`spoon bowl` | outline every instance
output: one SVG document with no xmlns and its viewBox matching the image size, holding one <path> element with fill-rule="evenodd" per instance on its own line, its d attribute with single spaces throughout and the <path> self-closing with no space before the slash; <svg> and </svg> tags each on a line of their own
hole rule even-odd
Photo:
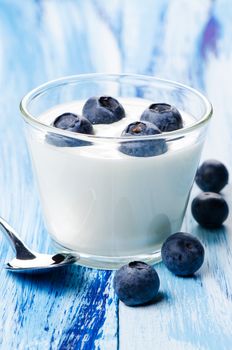
<svg viewBox="0 0 232 350">
<path fill-rule="evenodd" d="M 16 257 L 6 264 L 5 267 L 8 270 L 14 272 L 29 273 L 33 273 L 46 272 L 55 268 L 58 268 L 70 265 L 76 263 L 79 259 L 79 255 L 74 253 L 61 252 L 54 254 L 43 254 L 35 252 L 29 249 L 22 241 L 14 230 L 4 219 L 0 217 L 0 228 L 11 244 L 12 247 L 15 252 Z"/>
<path fill-rule="evenodd" d="M 19 259 L 15 258 L 13 259 L 5 265 L 5 269 L 15 272 L 24 272 L 22 273 L 29 272 L 42 272 L 45 270 L 50 270 L 55 268 L 62 267 L 72 264 L 78 261 L 79 257 L 74 255 L 74 254 L 67 253 L 61 252 L 63 253 L 58 253 L 54 255 L 36 253 L 36 255 L 34 259 L 27 260 Z"/>
</svg>

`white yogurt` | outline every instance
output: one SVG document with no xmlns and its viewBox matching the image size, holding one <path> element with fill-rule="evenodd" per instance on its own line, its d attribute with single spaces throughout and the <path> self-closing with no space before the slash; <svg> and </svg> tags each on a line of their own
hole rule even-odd
<svg viewBox="0 0 232 350">
<path fill-rule="evenodd" d="M 45 222 L 48 230 L 55 240 L 64 246 L 85 254 L 116 257 L 151 253 L 159 250 L 162 243 L 168 235 L 180 230 L 189 194 L 199 159 L 203 141 L 190 136 L 168 143 L 168 151 L 162 155 L 150 157 L 132 157 L 121 153 L 118 149 L 119 145 L 111 142 L 96 145 L 79 147 L 57 147 L 46 142 L 45 138 L 40 136 L 35 132 L 29 139 L 30 149 L 37 176 Z M 123 129 L 131 122 L 138 120 L 143 110 L 153 102 L 141 99 L 124 99 L 120 99 L 126 111 L 126 118 L 114 124 L 94 126 L 96 135 L 107 136 L 120 136 Z M 59 115 L 65 112 L 81 113 L 83 103 L 78 101 L 70 104 L 60 105 L 44 114 L 40 118 L 44 123 L 49 124 Z M 185 126 L 194 123 L 194 118 L 182 112 Z"/>
</svg>

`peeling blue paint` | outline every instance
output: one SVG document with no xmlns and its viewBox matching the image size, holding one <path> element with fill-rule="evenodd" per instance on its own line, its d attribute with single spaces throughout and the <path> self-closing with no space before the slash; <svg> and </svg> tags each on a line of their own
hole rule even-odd
<svg viewBox="0 0 232 350">
<path fill-rule="evenodd" d="M 207 22 L 202 35 L 202 42 L 200 48 L 200 52 L 203 59 L 207 59 L 208 53 L 212 53 L 217 56 L 218 52 L 218 40 L 220 39 L 221 29 L 220 25 L 215 16 L 213 15 L 212 14 Z"/>
<path fill-rule="evenodd" d="M 230 145 L 230 130 L 227 126 L 231 123 L 230 100 L 231 93 L 229 85 L 231 48 L 231 4 L 229 0 L 202 1 L 146 0 L 146 4 L 138 0 L 71 0 L 67 1 L 55 0 L 1 0 L 0 5 L 0 84 L 1 88 L 0 101 L 1 106 L 0 127 L 0 215 L 5 217 L 21 234 L 28 244 L 41 251 L 52 251 L 51 243 L 44 226 L 28 153 L 18 109 L 20 99 L 27 91 L 48 80 L 71 74 L 101 71 L 122 71 L 155 75 L 189 84 L 210 94 L 218 110 L 224 112 L 223 116 L 215 117 L 216 142 L 218 146 L 213 145 L 207 155 L 220 154 L 231 168 Z M 0 269 L 0 345 L 2 349 L 13 350 L 17 349 L 86 350 L 125 350 L 150 349 L 157 345 L 157 350 L 167 349 L 162 345 L 174 340 L 173 347 L 181 350 L 198 348 L 209 350 L 229 348 L 232 340 L 230 327 L 232 294 L 231 281 L 231 240 L 225 228 L 216 234 L 196 229 L 188 215 L 188 230 L 198 234 L 211 253 L 205 266 L 204 274 L 191 280 L 175 279 L 160 263 L 157 267 L 160 274 L 162 290 L 165 295 L 164 301 L 155 305 L 154 315 L 149 309 L 124 310 L 125 319 L 133 322 L 135 335 L 128 339 L 129 346 L 125 346 L 130 325 L 118 317 L 122 310 L 112 290 L 112 274 L 108 271 L 98 271 L 76 266 L 44 276 L 13 276 Z M 13 256 L 4 240 L 0 235 L 1 265 Z M 221 96 L 218 90 L 218 79 L 224 71 L 224 63 L 226 67 Z M 216 290 L 219 301 L 214 298 L 209 287 L 209 279 Z M 142 329 L 136 330 L 139 320 L 137 315 L 141 312 Z M 196 325 L 191 322 L 190 313 L 194 314 Z M 136 94 L 142 98 L 143 92 L 139 87 Z M 227 122 L 222 125 L 221 118 L 225 116 Z M 151 314 L 151 327 L 146 322 Z M 155 342 L 148 342 L 155 333 Z M 137 340 L 142 346 L 136 348 Z M 218 74 L 213 76 L 215 68 Z M 211 313 L 213 309 L 217 318 Z"/>
<path fill-rule="evenodd" d="M 112 301 L 107 294 L 104 287 L 108 282 L 111 276 L 111 272 L 108 271 L 104 272 L 100 271 L 95 274 L 94 281 L 91 282 L 91 285 L 85 297 L 83 304 L 73 313 L 72 317 L 69 321 L 70 325 L 65 329 L 61 337 L 61 339 L 58 345 L 58 350 L 67 349 L 81 349 L 85 350 L 94 349 L 94 343 L 98 336 L 99 330 L 101 333 L 101 329 L 106 319 L 105 314 L 106 303 L 111 303 Z"/>
</svg>

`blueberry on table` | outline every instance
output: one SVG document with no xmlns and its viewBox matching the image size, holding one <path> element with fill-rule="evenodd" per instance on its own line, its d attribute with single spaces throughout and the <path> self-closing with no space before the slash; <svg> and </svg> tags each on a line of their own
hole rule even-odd
<svg viewBox="0 0 232 350">
<path fill-rule="evenodd" d="M 178 232 L 169 236 L 162 246 L 161 251 L 162 259 L 165 265 L 170 271 L 176 275 L 181 276 L 189 276 L 193 274 L 202 266 L 204 259 L 204 247 L 198 239 L 192 235 L 187 233 Z"/>
<path fill-rule="evenodd" d="M 216 228 L 220 227 L 227 218 L 229 213 L 229 209 L 227 203 L 221 195 L 216 193 L 208 192 L 203 192 L 193 199 L 191 207 L 193 217 L 200 225 L 206 228 Z"/>
<path fill-rule="evenodd" d="M 158 127 L 161 131 L 162 132 L 168 132 L 173 131 L 179 129 L 183 127 L 183 121 L 180 113 L 177 109 L 177 108 L 168 104 L 164 103 L 154 103 L 149 106 L 142 114 L 140 119 L 144 121 L 147 121 L 152 123 Z"/>
<path fill-rule="evenodd" d="M 82 110 L 83 116 L 87 118 L 92 124 L 110 124 L 118 121 L 125 117 L 125 112 L 123 106 L 114 98 L 110 96 L 102 96 L 100 97 L 92 97 L 87 100 L 84 105 Z"/>
<path fill-rule="evenodd" d="M 123 266 L 116 272 L 113 283 L 115 291 L 119 299 L 127 305 L 130 306 L 142 305 L 151 301 L 155 298 L 158 292 L 160 284 L 159 276 L 154 268 L 143 262 L 135 261 Z"/>
<path fill-rule="evenodd" d="M 217 160 L 211 159 L 203 162 L 201 166 L 199 167 L 197 171 L 195 180 L 197 184 L 203 191 L 210 192 L 215 192 L 217 193 L 221 191 L 225 186 L 228 183 L 229 175 L 228 171 L 224 164 Z"/>
<path fill-rule="evenodd" d="M 166 143 L 164 139 L 148 140 L 141 140 L 136 140 L 125 142 L 127 141 L 121 143 L 120 150 L 123 153 L 131 156 L 140 157 L 149 157 L 162 154 L 167 151 L 167 147 Z M 152 123 L 146 122 L 137 121 L 132 123 L 128 125 L 121 135 L 122 137 L 127 136 L 132 136 L 136 137 L 149 136 L 161 134 L 161 131 L 154 125 Z"/>
<path fill-rule="evenodd" d="M 68 131 L 85 134 L 92 135 L 94 134 L 94 132 L 92 124 L 85 118 L 75 114 L 71 113 L 64 113 L 56 118 L 51 125 L 57 128 Z M 65 147 L 65 146 L 69 147 L 82 146 L 90 143 L 82 140 L 78 140 L 70 137 L 66 137 L 61 135 L 51 133 L 47 135 L 47 142 L 48 142 L 59 147 Z"/>
</svg>

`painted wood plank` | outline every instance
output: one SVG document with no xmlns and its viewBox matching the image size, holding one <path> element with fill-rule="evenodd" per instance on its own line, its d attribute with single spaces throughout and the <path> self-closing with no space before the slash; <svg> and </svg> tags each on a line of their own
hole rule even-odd
<svg viewBox="0 0 232 350">
<path fill-rule="evenodd" d="M 201 229 L 194 221 L 188 207 L 183 229 L 196 235 L 201 239 L 206 249 L 206 259 L 204 265 L 192 279 L 174 277 L 161 263 L 156 267 L 161 279 L 161 293 L 157 303 L 146 307 L 130 308 L 120 303 L 119 308 L 119 343 L 122 350 L 145 348 L 149 350 L 155 349 L 198 350 L 231 349 L 232 334 L 230 324 L 232 319 L 231 296 L 232 272 L 231 268 L 232 260 L 231 251 L 232 247 L 231 236 L 231 214 L 222 229 L 213 231 Z M 229 5 L 228 1 L 204 2 L 171 1 L 164 17 L 155 26 L 163 26 L 163 46 L 158 56 L 153 59 L 153 72 L 160 76 L 181 81 L 199 88 L 207 94 L 213 103 L 215 114 L 209 130 L 208 138 L 201 159 L 214 158 L 222 160 L 228 167 L 231 174 L 232 168 L 230 153 L 231 145 L 231 134 L 229 126 L 231 122 L 231 110 L 230 106 L 231 96 L 230 80 L 231 64 L 231 44 L 227 41 L 231 34 L 231 11 L 227 11 Z M 231 208 L 231 184 L 223 192 Z M 192 198 L 200 191 L 195 185 L 192 192 Z"/>
<path fill-rule="evenodd" d="M 228 0 L 190 2 L 186 0 L 147 0 L 145 7 L 140 1 L 74 0 L 29 0 L 22 2 L 15 0 L 1 0 L 0 6 L 0 84 L 2 91 L 0 98 L 2 114 L 0 118 L 0 161 L 4 171 L 0 171 L 0 211 L 33 247 L 45 251 L 51 250 L 51 245 L 46 233 L 43 223 L 18 109 L 18 104 L 22 95 L 33 87 L 47 80 L 70 74 L 99 71 L 130 72 L 152 74 L 190 84 L 206 92 L 213 102 L 215 113 L 202 158 L 215 157 L 224 161 L 231 171 L 232 167 L 230 154 L 231 142 L 230 130 L 231 118 L 230 104 L 231 42 L 231 12 Z M 0 347 L 4 349 L 111 349 L 134 350 L 143 348 L 150 349 L 229 349 L 232 339 L 230 325 L 232 317 L 231 304 L 231 215 L 222 231 L 210 232 L 198 228 L 188 209 L 184 226 L 185 230 L 200 236 L 207 250 L 206 262 L 194 279 L 175 278 L 160 264 L 156 266 L 161 278 L 161 291 L 159 300 L 156 304 L 140 308 L 129 308 L 120 303 L 118 320 L 117 302 L 112 287 L 112 273 L 75 267 L 69 270 L 57 272 L 53 275 L 29 277 L 20 276 L 16 278 L 0 269 Z M 0 237 L 1 267 L 12 255 L 6 242 Z M 223 192 L 231 205 L 231 185 Z M 194 187 L 192 196 L 198 193 L 198 188 Z"/>
<path fill-rule="evenodd" d="M 21 2 L 15 1 L 0 1 L 0 83 L 2 92 L 0 98 L 3 112 L 0 118 L 0 160 L 1 164 L 0 179 L 0 212 L 21 234 L 32 247 L 45 252 L 51 250 L 51 244 L 43 224 L 37 192 L 33 179 L 31 167 L 23 132 L 23 124 L 19 116 L 18 106 L 22 96 L 32 88 L 41 83 L 64 75 L 94 71 L 99 68 L 92 59 L 92 47 L 88 48 L 88 38 L 92 43 L 93 37 L 89 38 L 85 28 L 85 18 L 90 12 L 94 20 L 101 22 L 99 15 L 90 1 L 88 6 L 83 2 L 69 1 L 30 1 Z M 13 255 L 4 239 L 0 236 L 1 265 L 0 276 L 0 348 L 9 350 L 60 349 L 117 349 L 117 304 L 111 285 L 112 276 L 111 272 L 86 269 L 76 266 L 44 276 L 15 276 L 2 269 L 4 262 L 10 259 Z M 114 48 L 115 45 L 111 33 L 102 20 L 102 36 L 107 35 Z"/>
</svg>

